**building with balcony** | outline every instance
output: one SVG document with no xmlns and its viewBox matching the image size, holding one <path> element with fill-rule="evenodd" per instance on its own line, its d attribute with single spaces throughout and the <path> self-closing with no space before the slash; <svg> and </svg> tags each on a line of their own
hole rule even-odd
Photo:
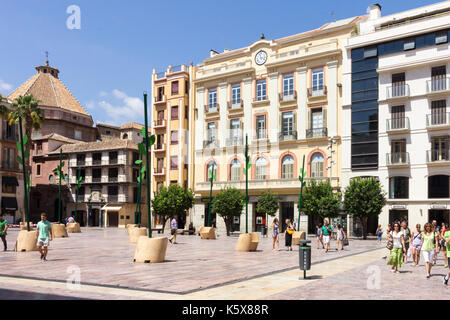
<svg viewBox="0 0 450 320">
<path fill-rule="evenodd" d="M 186 65 L 181 65 L 177 66 L 169 66 L 166 71 L 157 73 L 154 69 L 152 77 L 152 117 L 153 121 L 152 126 L 152 132 L 156 137 L 156 141 L 153 147 L 152 172 L 152 197 L 156 194 L 161 187 L 176 183 L 185 188 L 189 188 L 193 189 L 192 178 L 193 171 L 192 164 L 191 142 L 193 137 L 192 122 L 192 113 L 190 99 L 190 83 L 192 68 Z M 180 216 L 179 223 L 181 229 L 186 223 L 184 218 Z M 218 112 L 211 107 L 210 110 L 205 110 L 205 112 Z M 155 223 L 158 222 L 156 217 Z"/>
<path fill-rule="evenodd" d="M 210 169 L 216 170 L 216 179 L 213 189 L 213 197 L 223 186 L 235 186 L 244 192 L 244 148 L 247 136 L 252 165 L 249 178 L 249 231 L 258 231 L 264 226 L 270 226 L 273 219 L 257 212 L 256 207 L 257 197 L 265 190 L 270 189 L 280 196 L 280 209 L 277 215 L 284 227 L 285 219 L 299 219 L 297 206 L 300 186 L 298 178 L 304 155 L 308 179 L 330 179 L 336 190 L 340 188 L 341 129 L 341 68 L 343 41 L 350 36 L 354 28 L 364 17 L 355 17 L 328 23 L 318 29 L 270 41 L 264 37 L 244 48 L 218 53 L 212 50 L 209 57 L 195 67 L 192 76 L 192 92 L 195 133 L 193 137 L 195 170 L 193 179 L 196 201 L 192 217 L 195 226 L 202 226 L 207 221 L 210 184 L 208 174 Z M 245 214 L 234 220 L 233 231 L 245 231 Z M 314 221 L 304 216 L 302 228 L 313 232 Z M 213 216 L 220 232 L 225 230 L 223 219 Z M 329 141 L 333 141 L 331 150 Z"/>
<path fill-rule="evenodd" d="M 24 194 L 23 183 L 22 166 L 18 163 L 17 158 L 18 152 L 16 144 L 19 139 L 18 125 L 16 124 L 9 125 L 8 120 L 6 119 L 0 119 L 0 130 L 1 134 L 0 139 L 0 148 L 1 152 L 0 157 L 0 167 L 1 189 L 0 194 L 1 200 L 1 211 L 9 224 L 16 224 L 21 218 L 24 222 Z M 4 97 L 0 95 L 0 105 L 9 108 L 10 102 Z"/>
<path fill-rule="evenodd" d="M 121 134 L 122 138 L 116 139 L 107 139 L 103 141 L 68 144 L 62 146 L 62 153 L 67 160 L 65 168 L 68 173 L 67 183 L 70 190 L 70 199 L 66 206 L 66 215 L 73 215 L 75 211 L 75 189 L 77 177 L 83 177 L 78 194 L 77 214 L 82 225 L 106 227 L 123 227 L 127 224 L 134 223 L 135 212 L 138 195 L 138 185 L 137 178 L 141 167 L 134 162 L 139 159 L 138 144 L 132 140 L 130 133 L 124 137 L 125 130 L 122 125 Z M 146 225 L 147 221 L 146 208 L 145 180 L 143 181 L 141 197 L 142 224 Z M 52 155 L 59 155 L 59 148 L 52 153 Z M 136 127 L 135 133 L 141 130 Z"/>
<path fill-rule="evenodd" d="M 450 48 L 449 44 L 450 30 L 450 3 L 446 1 L 382 17 L 380 5 L 369 6 L 369 19 L 360 23 L 358 35 L 348 38 L 343 66 L 344 70 L 343 122 L 348 123 L 343 132 L 343 161 L 342 174 L 345 187 L 352 177 L 376 176 L 388 194 L 388 203 L 379 217 L 369 221 L 369 232 L 374 233 L 378 224 L 386 225 L 396 220 L 407 219 L 412 227 L 434 220 L 449 223 L 450 210 L 449 178 L 450 174 L 449 147 L 449 96 Z"/>
</svg>

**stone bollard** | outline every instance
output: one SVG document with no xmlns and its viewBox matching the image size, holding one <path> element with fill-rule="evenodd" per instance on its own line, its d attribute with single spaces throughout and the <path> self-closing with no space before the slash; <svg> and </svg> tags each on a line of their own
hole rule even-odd
<svg viewBox="0 0 450 320">
<path fill-rule="evenodd" d="M 128 224 L 125 226 L 126 232 L 127 230 L 128 235 L 130 235 L 130 229 L 138 227 L 138 224 Z"/>
<path fill-rule="evenodd" d="M 80 224 L 76 222 L 74 223 L 68 223 L 67 226 L 67 232 L 70 233 L 81 233 L 81 231 Z"/>
<path fill-rule="evenodd" d="M 211 227 L 201 227 L 199 231 L 202 240 L 203 239 L 208 239 L 206 240 L 212 239 L 216 239 L 215 228 Z"/>
<path fill-rule="evenodd" d="M 249 251 L 256 251 L 259 243 L 259 234 L 261 234 L 256 232 L 254 233 L 250 233 L 251 237 L 251 243 L 250 241 Z"/>
<path fill-rule="evenodd" d="M 53 238 L 64 238 L 68 237 L 68 234 L 66 228 L 64 224 L 52 224 L 52 230 Z"/>
<path fill-rule="evenodd" d="M 133 228 L 129 228 L 129 235 L 130 243 L 137 243 L 138 240 L 140 236 L 147 236 L 147 228 L 139 228 L 135 227 Z"/>
<path fill-rule="evenodd" d="M 19 232 L 16 244 L 16 248 L 15 251 L 19 252 L 38 251 L 38 249 L 36 245 L 37 241 L 38 234 L 37 230 L 31 231 L 30 231 L 23 230 Z"/>
<path fill-rule="evenodd" d="M 140 236 L 138 240 L 134 257 L 134 262 L 143 263 L 159 263 L 164 262 L 165 258 L 168 241 L 168 237 L 149 238 L 146 236 Z"/>
<path fill-rule="evenodd" d="M 305 240 L 306 238 L 306 233 L 302 231 L 294 231 L 294 233 L 292 235 L 292 245 L 299 245 L 299 240 Z"/>
</svg>

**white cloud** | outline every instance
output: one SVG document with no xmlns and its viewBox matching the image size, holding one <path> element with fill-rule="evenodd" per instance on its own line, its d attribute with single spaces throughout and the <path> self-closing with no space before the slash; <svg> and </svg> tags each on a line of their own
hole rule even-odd
<svg viewBox="0 0 450 320">
<path fill-rule="evenodd" d="M 110 101 L 110 99 L 105 99 L 95 102 L 91 101 L 86 104 L 87 109 L 97 112 L 97 121 L 103 123 L 107 123 L 115 125 L 121 125 L 128 122 L 134 121 L 140 123 L 144 123 L 144 103 L 140 98 L 128 96 L 126 93 L 115 88 L 111 93 L 112 97 L 108 92 L 102 91 L 99 95 L 104 98 L 109 97 L 115 101 Z"/>
<path fill-rule="evenodd" d="M 0 90 L 3 91 L 8 91 L 12 90 L 13 86 L 11 84 L 7 83 L 2 79 L 0 77 Z"/>
</svg>

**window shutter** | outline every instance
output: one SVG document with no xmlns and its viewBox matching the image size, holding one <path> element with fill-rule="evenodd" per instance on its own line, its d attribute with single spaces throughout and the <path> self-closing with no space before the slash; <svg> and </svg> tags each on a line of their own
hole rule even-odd
<svg viewBox="0 0 450 320">
<path fill-rule="evenodd" d="M 323 120 L 323 128 L 327 128 L 327 109 L 325 106 L 322 110 Z"/>
<path fill-rule="evenodd" d="M 293 133 L 297 131 L 296 116 L 297 115 L 295 110 L 294 112 L 293 110 L 293 120 L 292 129 Z"/>
<path fill-rule="evenodd" d="M 283 115 L 281 112 L 279 120 L 279 129 L 281 130 L 279 130 L 282 134 L 283 130 Z"/>
</svg>

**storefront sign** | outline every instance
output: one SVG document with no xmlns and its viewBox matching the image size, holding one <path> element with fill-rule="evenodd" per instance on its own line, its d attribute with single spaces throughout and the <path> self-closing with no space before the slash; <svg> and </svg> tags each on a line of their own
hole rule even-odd
<svg viewBox="0 0 450 320">
<path fill-rule="evenodd" d="M 447 205 L 445 204 L 431 204 L 430 207 L 432 209 L 447 209 Z"/>
</svg>

